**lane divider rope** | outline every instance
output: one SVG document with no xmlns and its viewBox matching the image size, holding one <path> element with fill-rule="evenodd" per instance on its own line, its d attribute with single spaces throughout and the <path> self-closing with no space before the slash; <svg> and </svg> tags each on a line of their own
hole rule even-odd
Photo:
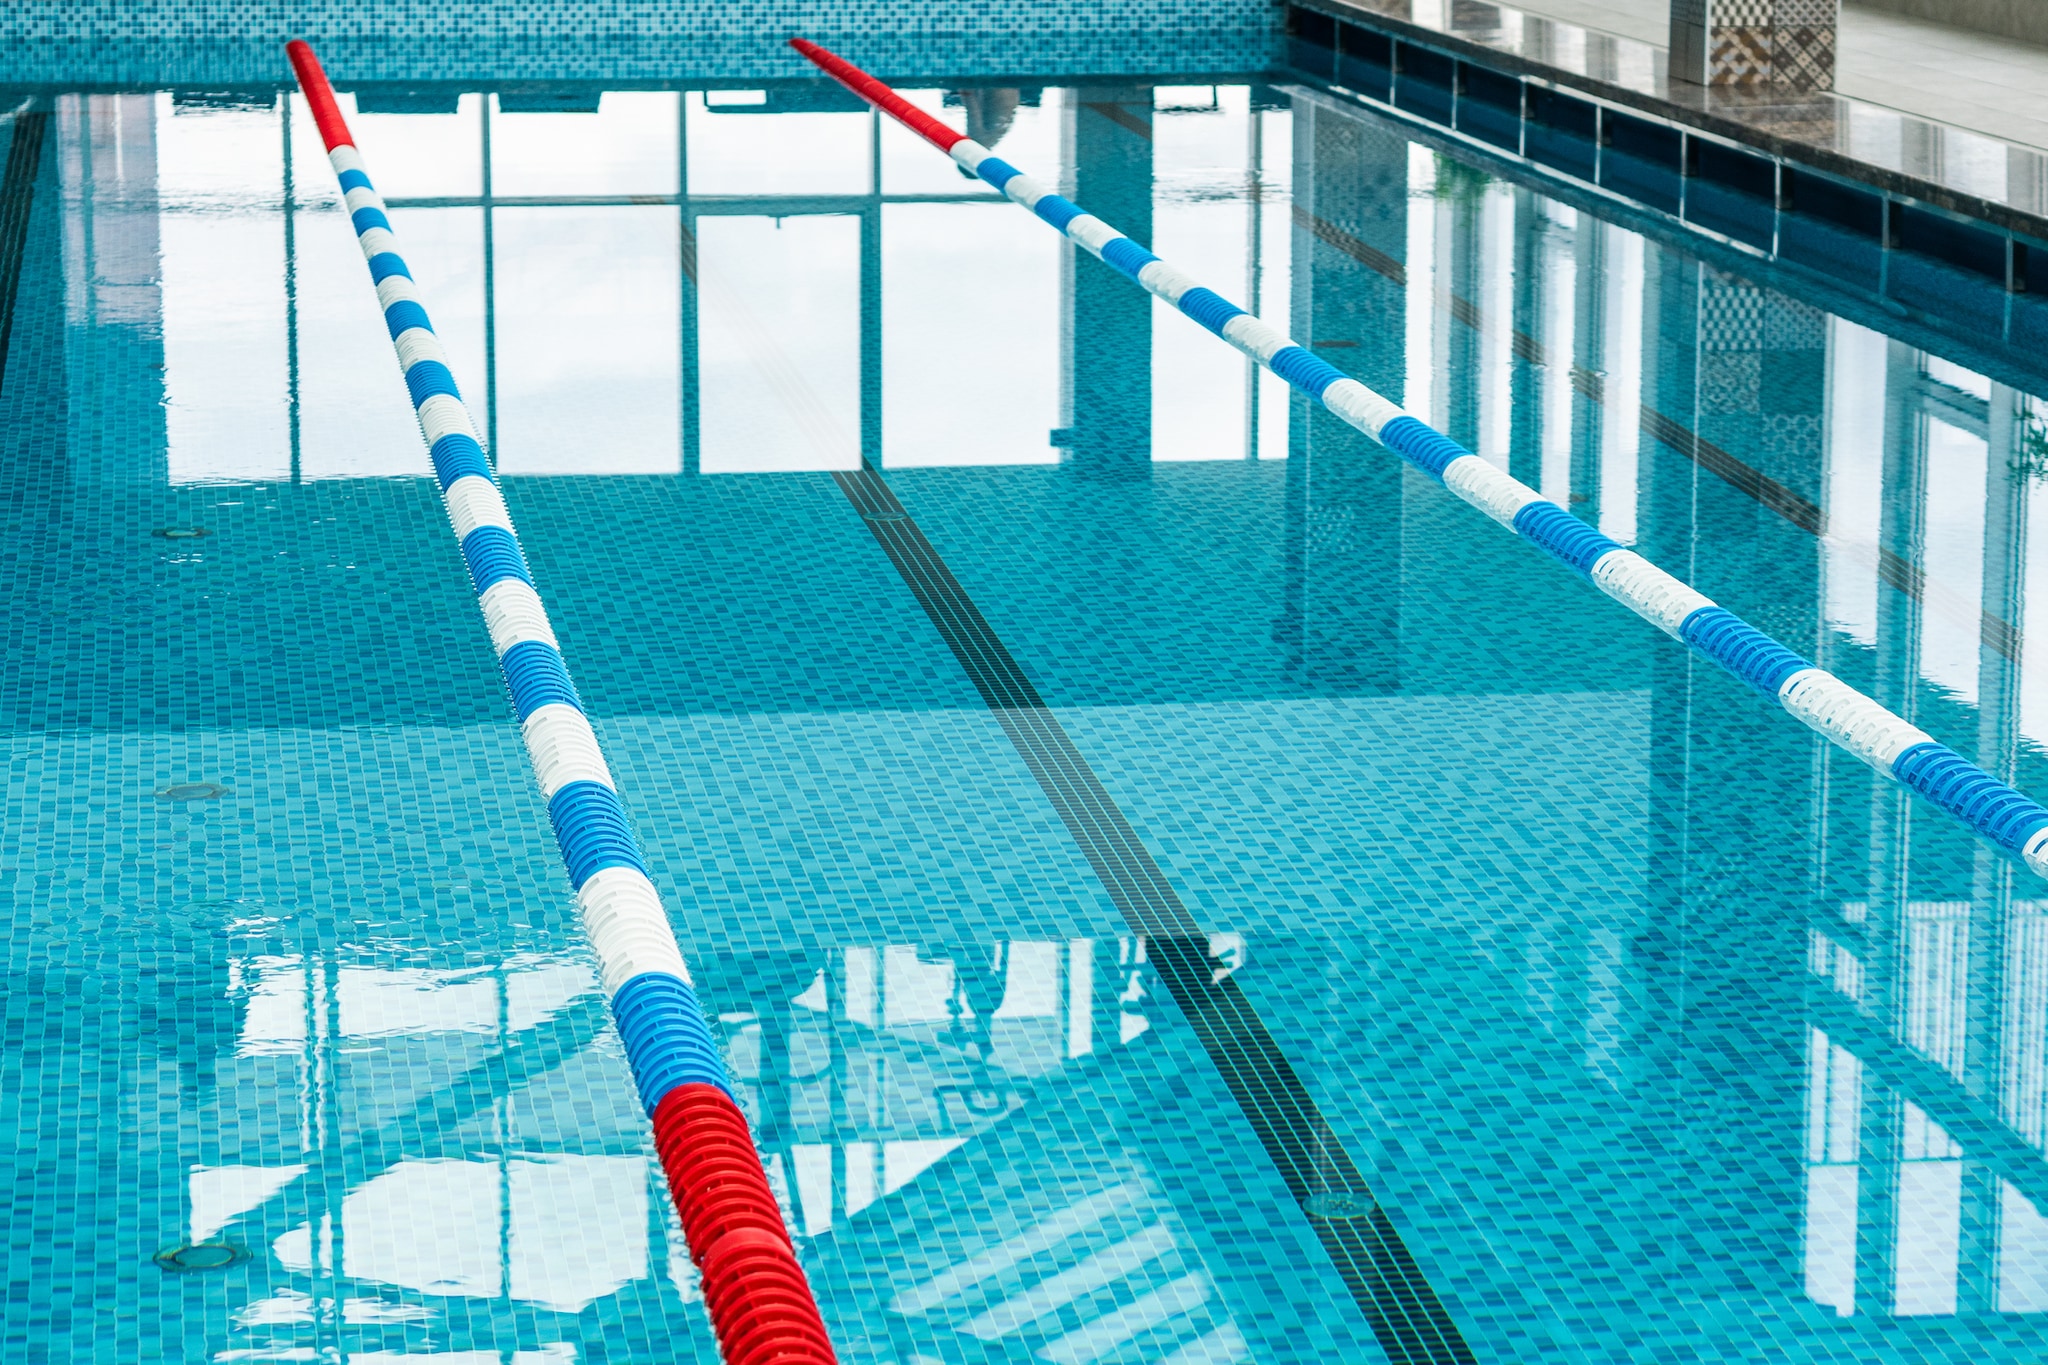
<svg viewBox="0 0 2048 1365">
<path fill-rule="evenodd" d="M 733 1365 L 834 1365 L 835 1355 L 678 946 L 523 555 L 508 511 L 385 212 L 318 60 L 306 42 L 293 41 L 287 51 L 336 173 L 439 481 L 450 522 L 469 571 L 589 938 L 683 1227 L 725 1361 Z"/>
<path fill-rule="evenodd" d="M 1429 426 L 1269 325 L 1207 288 L 831 52 L 802 38 L 790 44 L 834 79 L 1116 270 L 1415 466 L 1504 527 L 1590 580 L 1600 590 L 1778 703 L 1784 710 L 1884 775 L 1936 805 L 2041 876 L 2048 876 L 2048 810 L 1872 699 L 1833 676 Z"/>
</svg>

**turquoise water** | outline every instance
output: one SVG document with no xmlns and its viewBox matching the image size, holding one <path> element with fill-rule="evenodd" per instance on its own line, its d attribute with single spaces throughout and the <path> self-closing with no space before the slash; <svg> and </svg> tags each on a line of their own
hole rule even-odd
<svg viewBox="0 0 2048 1365">
<path fill-rule="evenodd" d="M 845 1361 L 1376 1361 L 1386 1351 L 1323 1234 L 1377 1206 L 1474 1360 L 2026 1360 L 2038 1357 L 2048 1289 L 2048 899 L 2039 884 L 1222 347 L 894 128 L 812 89 L 393 96 L 351 107 L 360 144 L 492 448 L 527 550 Z M 712 1361 L 716 1347 L 370 289 L 303 106 L 268 95 L 64 94 L 14 120 L 3 219 L 23 235 L 0 406 L 5 516 L 8 959 L 8 1346 L 27 1360 Z M 1367 111 L 1296 86 L 1247 83 L 919 92 L 1014 162 L 2029 792 L 2048 792 L 2048 624 L 2041 382 L 1915 349 L 1912 327 L 1832 316 L 1724 250 L 1623 226 L 1427 149 Z M 868 461 L 1038 694 L 1206 941 L 1195 987 L 1141 934 L 957 653 L 962 639 L 873 507 L 832 479 Z M 1260 1036 L 1276 1044 L 1328 1128 L 1291 1187 L 1218 1063 Z M 1221 1032 L 1182 1008 L 1207 989 L 1243 1008 Z"/>
</svg>

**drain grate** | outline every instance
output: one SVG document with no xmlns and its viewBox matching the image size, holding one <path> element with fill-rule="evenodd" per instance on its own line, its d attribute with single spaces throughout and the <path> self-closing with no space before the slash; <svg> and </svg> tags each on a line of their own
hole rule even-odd
<svg viewBox="0 0 2048 1365">
<path fill-rule="evenodd" d="M 206 527 L 192 526 L 168 526 L 155 529 L 152 534 L 156 537 L 171 540 L 179 540 L 203 538 L 211 534 Z"/>
<path fill-rule="evenodd" d="M 1304 1210 L 1309 1216 L 1326 1221 L 1370 1217 L 1378 1207 L 1374 1201 L 1353 1192 L 1340 1190 L 1327 1190 L 1310 1195 L 1303 1203 Z"/>
<path fill-rule="evenodd" d="M 242 1247 L 226 1243 L 200 1243 L 160 1251 L 152 1258 L 155 1264 L 167 1272 L 180 1273 L 197 1272 L 223 1269 L 249 1259 L 251 1254 Z"/>
<path fill-rule="evenodd" d="M 186 802 L 218 799 L 230 793 L 229 789 L 219 784 L 206 782 L 172 784 L 158 790 L 155 795 L 161 800 L 176 802 Z"/>
</svg>

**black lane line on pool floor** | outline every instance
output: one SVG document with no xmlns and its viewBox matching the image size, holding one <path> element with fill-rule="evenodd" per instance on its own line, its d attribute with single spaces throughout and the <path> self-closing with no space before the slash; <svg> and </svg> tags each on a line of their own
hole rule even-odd
<svg viewBox="0 0 2048 1365">
<path fill-rule="evenodd" d="M 4 380 L 16 300 L 21 276 L 31 209 L 49 115 L 43 112 L 28 112 L 16 115 L 4 173 L 0 175 L 0 380 Z"/>
<path fill-rule="evenodd" d="M 877 472 L 865 467 L 833 475 L 994 713 L 1133 931 L 1145 937 L 1147 953 L 1340 1273 L 1389 1358 L 1398 1365 L 1474 1365 L 1475 1358 L 1350 1156 L 1233 977 L 1218 974 L 1203 933 L 1135 831 L 957 579 Z"/>
</svg>

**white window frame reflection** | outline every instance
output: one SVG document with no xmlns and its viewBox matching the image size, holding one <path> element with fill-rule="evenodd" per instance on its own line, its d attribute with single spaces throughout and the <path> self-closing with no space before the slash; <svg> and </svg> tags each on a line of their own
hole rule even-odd
<svg viewBox="0 0 2048 1365">
<path fill-rule="evenodd" d="M 585 111 L 544 114 L 511 107 L 499 93 L 457 92 L 441 109 L 363 114 L 366 142 L 386 146 L 388 204 L 400 232 L 436 211 L 455 232 L 420 259 L 457 376 L 477 416 L 486 447 L 509 474 L 703 473 L 705 384 L 719 381 L 704 362 L 698 250 L 704 220 L 735 215 L 788 220 L 844 215 L 858 220 L 857 398 L 823 405 L 856 408 L 842 417 L 855 448 L 809 462 L 763 461 L 762 469 L 934 462 L 887 459 L 883 412 L 919 398 L 893 374 L 904 362 L 884 355 L 883 208 L 890 205 L 980 204 L 993 214 L 1016 212 L 983 184 L 920 179 L 913 190 L 892 191 L 889 166 L 905 156 L 872 109 L 810 106 L 851 96 L 780 90 L 732 92 L 605 91 Z M 271 105 L 281 155 L 264 170 L 260 230 L 278 233 L 284 283 L 281 315 L 267 322 L 283 355 L 282 394 L 265 397 L 262 421 L 234 423 L 240 430 L 275 425 L 275 457 L 193 475 L 262 482 L 427 474 L 401 387 L 387 383 L 367 355 L 384 340 L 366 301 L 361 335 L 337 336 L 336 311 L 305 294 L 337 249 L 324 220 L 316 233 L 306 214 L 338 215 L 340 202 L 325 174 L 307 172 L 316 155 L 304 104 L 295 94 Z M 499 278 L 513 267 L 510 213 L 569 211 L 600 216 L 668 209 L 678 214 L 672 342 L 660 346 L 592 331 L 570 341 L 507 312 Z M 1238 244 L 1248 297 L 1270 310 L 1290 292 L 1290 233 L 1285 230 L 1291 113 L 1259 106 L 1249 86 L 1199 91 L 1244 126 L 1241 167 L 1234 151 L 1223 158 L 1248 187 L 1228 234 Z M 708 155 L 709 135 L 741 130 L 725 121 L 759 113 L 781 116 L 793 100 L 796 116 L 864 129 L 854 161 L 815 183 L 775 180 L 769 192 L 731 193 L 738 180 L 692 178 L 692 146 Z M 607 359 L 629 362 L 625 393 L 588 394 L 574 441 L 557 429 L 520 440 L 534 416 L 535 365 L 565 352 L 574 371 L 608 372 Z M 1226 457 L 1285 458 L 1290 405 L 1283 384 L 1250 364 L 1218 353 L 1217 363 L 1243 368 L 1243 393 L 1230 404 L 1243 439 L 1224 441 Z M 999 462 L 1057 462 L 1058 359 L 1013 372 L 999 364 L 990 379 L 1029 409 L 1028 431 Z M 513 133 L 559 143 L 568 131 L 536 120 L 605 120 L 631 124 L 590 169 L 515 165 L 504 144 Z M 1016 123 L 1024 154 L 1056 178 L 1060 159 L 1037 145 L 1058 118 L 1026 93 L 1025 106 L 1047 114 Z M 967 463 L 988 444 L 952 403 L 936 420 L 961 426 L 960 450 L 939 463 Z M 414 119 L 429 136 L 431 156 L 408 148 Z M 317 251 L 322 269 L 307 275 L 304 253 Z M 523 360 L 508 348 L 523 336 L 531 343 Z M 1046 290 L 1058 289 L 1058 269 L 1047 266 Z M 729 461 L 713 459 L 708 467 L 739 472 Z M 945 103 L 934 91 L 918 92 L 927 104 Z M 1036 388 L 1047 388 L 1045 404 L 1029 403 Z M 458 151 L 473 138 L 474 156 Z"/>
</svg>

